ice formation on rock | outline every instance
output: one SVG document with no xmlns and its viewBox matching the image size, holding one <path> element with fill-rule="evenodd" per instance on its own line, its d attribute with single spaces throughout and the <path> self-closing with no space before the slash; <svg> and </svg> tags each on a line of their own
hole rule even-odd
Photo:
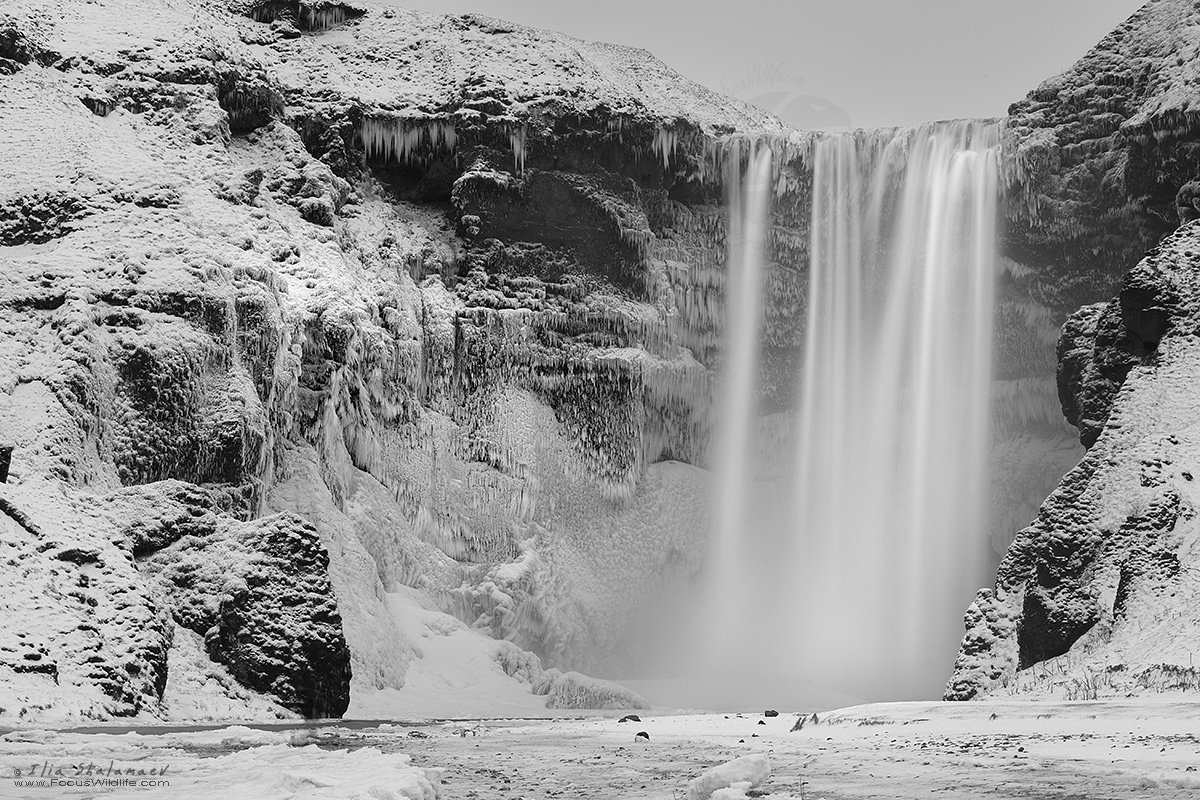
<svg viewBox="0 0 1200 800">
<path fill-rule="evenodd" d="M 678 139 L 678 135 L 673 129 L 661 127 L 655 130 L 652 146 L 652 152 L 661 159 L 663 170 L 670 168 L 672 159 L 674 158 Z"/>
<path fill-rule="evenodd" d="M 266 23 L 280 22 L 297 25 L 302 30 L 316 32 L 328 31 L 343 24 L 348 20 L 362 16 L 365 9 L 359 5 L 329 0 L 236 0 L 229 4 L 257 22 Z"/>
<path fill-rule="evenodd" d="M 438 152 L 454 153 L 457 139 L 454 123 L 437 120 L 411 119 L 396 117 L 372 117 L 362 121 L 361 136 L 365 153 L 370 157 L 398 161 L 410 165 L 417 162 L 426 163 Z"/>
<path fill-rule="evenodd" d="M 767 756 L 762 753 L 740 757 L 714 767 L 689 783 L 687 800 L 706 800 L 737 796 L 746 797 L 744 791 L 757 788 L 769 779 L 771 772 L 770 762 Z M 721 792 L 739 789 L 744 790 L 735 795 L 731 793 L 722 796 Z"/>
<path fill-rule="evenodd" d="M 361 10 L 355 9 L 339 3 L 321 3 L 319 4 L 302 4 L 300 8 L 300 20 L 304 28 L 311 31 L 326 31 L 341 25 L 350 19 L 361 14 Z"/>
<path fill-rule="evenodd" d="M 4 577 L 8 628 L 0 638 L 0 679 L 8 692 L 2 715 L 17 718 L 220 716 L 239 703 L 262 715 L 338 713 L 341 701 L 314 700 L 310 678 L 323 673 L 360 714 L 374 696 L 400 692 L 423 652 L 387 596 L 410 587 L 484 643 L 503 638 L 539 656 L 538 703 L 642 704 L 632 693 L 575 673 L 623 670 L 643 648 L 630 631 L 664 594 L 695 572 L 703 555 L 710 354 L 718 292 L 681 315 L 693 284 L 714 285 L 724 227 L 702 193 L 687 203 L 670 200 L 657 159 L 647 157 L 660 119 L 691 132 L 676 148 L 677 168 L 712 150 L 714 120 L 778 130 L 766 117 L 693 87 L 694 100 L 678 105 L 679 78 L 643 55 L 472 19 L 460 22 L 366 3 L 371 25 L 348 25 L 335 36 L 300 35 L 331 20 L 303 15 L 320 4 L 235 3 L 192 9 L 118 2 L 47 15 L 42 0 L 19 0 L 13 24 L 24 49 L 0 89 L 4 152 L 29 156 L 0 161 L 0 246 L 9 267 L 0 278 L 0 436 L 15 443 L 9 480 L 1 486 L 6 557 L 27 566 Z M 625 71 L 635 65 L 650 89 L 630 95 Z M 265 566 L 290 556 L 298 568 L 274 579 Z M 271 603 L 280 592 L 296 602 L 297 619 Z M 102 95 L 114 102 L 103 117 L 86 101 Z M 400 71 L 393 56 L 404 50 L 416 60 Z M 314 656 L 284 660 L 285 644 Z M 458 66 L 425 60 L 436 49 Z M 569 73 L 580 91 L 559 92 Z M 408 47 L 432 37 L 445 47 Z M 572 121 L 557 135 L 555 114 Z M 64 69 L 43 71 L 41 56 Z"/>
<path fill-rule="evenodd" d="M 525 170 L 528 129 L 525 125 L 513 128 L 510 134 L 510 146 L 513 156 L 513 169 L 516 174 L 522 174 Z"/>
</svg>

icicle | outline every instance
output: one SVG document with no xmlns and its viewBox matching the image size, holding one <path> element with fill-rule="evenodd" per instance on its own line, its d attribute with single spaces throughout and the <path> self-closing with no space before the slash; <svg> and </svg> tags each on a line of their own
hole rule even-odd
<svg viewBox="0 0 1200 800">
<path fill-rule="evenodd" d="M 437 151 L 454 153 L 457 143 L 457 135 L 453 123 L 439 120 L 432 121 L 395 118 L 373 117 L 364 120 L 360 133 L 366 155 L 407 164 L 426 164 Z M 424 153 L 418 156 L 418 151 L 423 149 Z"/>
<path fill-rule="evenodd" d="M 303 27 L 307 30 L 320 32 L 329 30 L 342 24 L 347 20 L 348 16 L 346 9 L 340 6 L 332 6 L 316 9 L 310 7 L 301 7 Z"/>
<path fill-rule="evenodd" d="M 525 168 L 526 154 L 527 126 L 523 125 L 518 129 L 510 130 L 510 144 L 514 159 L 514 171 L 518 174 L 523 174 Z"/>
<path fill-rule="evenodd" d="M 625 121 L 623 117 L 612 117 L 607 119 L 605 124 L 607 133 L 610 138 L 614 135 L 619 143 L 624 143 L 624 138 L 623 134 Z"/>
<path fill-rule="evenodd" d="M 662 160 L 663 169 L 670 169 L 670 159 L 674 157 L 678 142 L 678 134 L 674 129 L 656 128 L 654 139 L 652 143 L 652 152 Z"/>
<path fill-rule="evenodd" d="M 700 177 L 702 181 L 706 180 L 711 176 L 722 176 L 722 140 L 715 138 L 705 137 L 703 144 L 703 160 L 700 171 Z"/>
</svg>

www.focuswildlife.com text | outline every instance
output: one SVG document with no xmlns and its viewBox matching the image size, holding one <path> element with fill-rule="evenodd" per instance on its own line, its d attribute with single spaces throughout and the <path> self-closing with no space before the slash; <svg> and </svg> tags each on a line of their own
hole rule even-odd
<svg viewBox="0 0 1200 800">
<path fill-rule="evenodd" d="M 101 778 L 50 778 L 48 779 L 18 779 L 14 780 L 15 787 L 20 788 L 169 788 L 170 781 L 161 779 Z"/>
</svg>

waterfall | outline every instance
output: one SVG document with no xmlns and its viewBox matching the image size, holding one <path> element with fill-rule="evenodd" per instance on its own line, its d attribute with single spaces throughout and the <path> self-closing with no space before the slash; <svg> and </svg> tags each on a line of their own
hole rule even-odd
<svg viewBox="0 0 1200 800">
<path fill-rule="evenodd" d="M 760 164 L 752 159 L 745 186 L 731 196 L 731 250 L 722 428 L 714 458 L 719 490 L 708 587 L 710 638 L 721 652 L 710 660 L 710 676 L 746 687 L 726 703 L 816 699 L 822 690 L 865 700 L 939 697 L 962 632 L 962 611 L 984 577 L 986 483 L 999 131 L 996 124 L 960 121 L 895 131 L 836 134 L 818 139 L 813 155 L 812 231 L 799 385 L 787 432 L 795 466 L 786 479 L 755 480 L 754 393 L 762 299 L 749 300 L 744 293 L 761 291 L 763 244 L 750 243 L 769 223 Z"/>
<path fill-rule="evenodd" d="M 763 299 L 764 246 L 767 238 L 770 205 L 772 153 L 766 148 L 751 148 L 744 178 L 739 182 L 740 152 L 736 151 L 727 165 L 728 204 L 730 217 L 727 241 L 727 258 L 725 363 L 717 406 L 724 424 L 719 427 L 713 460 L 717 489 L 714 524 L 717 532 L 709 561 L 722 567 L 714 573 L 716 583 L 708 595 L 709 618 L 715 631 L 738 631 L 747 615 L 756 611 L 747 594 L 736 589 L 751 575 L 755 565 L 739 533 L 750 513 L 751 483 L 746 477 L 752 473 L 755 405 L 759 361 L 758 356 Z M 740 654 L 726 650 L 710 654 L 709 668 L 720 673 L 719 680 L 739 674 Z"/>
</svg>

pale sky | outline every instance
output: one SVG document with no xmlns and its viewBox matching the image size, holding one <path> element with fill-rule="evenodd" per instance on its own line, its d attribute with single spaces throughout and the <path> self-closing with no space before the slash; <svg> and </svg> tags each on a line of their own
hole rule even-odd
<svg viewBox="0 0 1200 800">
<path fill-rule="evenodd" d="M 659 0 L 400 0 L 399 6 L 444 13 L 480 13 L 539 28 L 548 28 L 581 38 L 644 47 L 677 71 L 708 87 L 755 102 L 799 127 L 884 127 L 953 118 L 1003 116 L 1009 103 L 1021 98 L 1042 80 L 1065 69 L 1142 4 L 1141 0 L 732 0 L 721 2 Z"/>
</svg>

